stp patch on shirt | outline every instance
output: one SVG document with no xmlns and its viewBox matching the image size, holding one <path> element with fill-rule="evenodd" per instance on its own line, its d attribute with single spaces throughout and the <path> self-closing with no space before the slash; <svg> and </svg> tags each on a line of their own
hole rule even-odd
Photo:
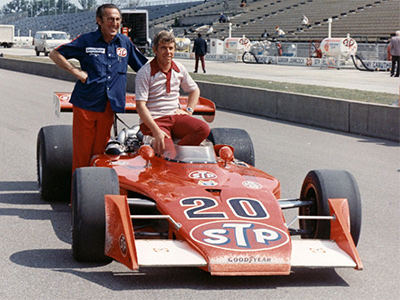
<svg viewBox="0 0 400 300">
<path fill-rule="evenodd" d="M 124 48 L 120 47 L 116 49 L 116 52 L 118 56 L 122 57 L 126 57 L 127 55 L 127 50 Z"/>
</svg>

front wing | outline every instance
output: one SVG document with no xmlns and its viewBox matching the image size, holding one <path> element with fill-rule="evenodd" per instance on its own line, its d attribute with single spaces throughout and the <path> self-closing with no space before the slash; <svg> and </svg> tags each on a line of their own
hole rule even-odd
<svg viewBox="0 0 400 300">
<path fill-rule="evenodd" d="M 244 258 L 237 252 L 229 253 L 232 257 L 229 264 L 215 272 L 209 264 L 214 258 L 205 256 L 198 252 L 190 241 L 145 239 L 135 239 L 127 200 L 126 196 L 118 195 L 105 195 L 106 211 L 106 235 L 105 254 L 124 264 L 132 270 L 136 270 L 140 267 L 199 267 L 209 271 L 213 275 L 288 275 L 291 267 L 308 267 L 321 268 L 348 267 L 360 270 L 363 268 L 360 258 L 350 234 L 347 216 L 347 199 L 329 199 L 332 214 L 334 218 L 331 222 L 331 240 L 291 239 L 291 257 L 282 258 L 290 263 L 289 272 L 282 272 L 281 268 L 274 270 L 263 271 L 262 265 L 267 262 L 260 262 L 260 267 L 254 272 L 249 272 L 245 264 L 257 264 L 255 260 L 251 258 Z M 175 223 L 175 228 L 179 230 L 179 223 Z M 254 253 L 255 257 L 262 253 Z"/>
</svg>

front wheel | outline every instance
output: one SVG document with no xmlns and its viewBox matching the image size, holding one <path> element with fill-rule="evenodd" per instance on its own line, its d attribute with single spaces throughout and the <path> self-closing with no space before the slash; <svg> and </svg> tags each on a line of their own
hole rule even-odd
<svg viewBox="0 0 400 300">
<path fill-rule="evenodd" d="M 76 169 L 73 176 L 72 211 L 72 249 L 74 259 L 80 262 L 110 262 L 112 259 L 104 255 L 105 240 L 105 195 L 112 195 L 119 194 L 119 183 L 117 174 L 114 169 L 99 167 L 85 167 Z"/>
<path fill-rule="evenodd" d="M 359 240 L 361 228 L 361 198 L 358 186 L 353 176 L 349 172 L 342 170 L 315 170 L 309 172 L 305 178 L 302 186 L 300 198 L 302 200 L 312 201 L 312 206 L 302 207 L 299 210 L 299 215 L 314 216 L 329 216 L 330 214 L 328 199 L 339 198 L 346 198 L 348 202 L 350 217 L 350 231 L 355 245 L 357 245 Z M 305 231 L 301 238 L 330 239 L 330 221 L 322 220 L 300 220 L 300 229 Z"/>
</svg>

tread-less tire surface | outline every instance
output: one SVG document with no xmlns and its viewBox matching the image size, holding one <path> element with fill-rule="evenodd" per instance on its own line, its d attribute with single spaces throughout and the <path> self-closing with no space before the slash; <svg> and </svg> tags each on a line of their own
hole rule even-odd
<svg viewBox="0 0 400 300">
<path fill-rule="evenodd" d="M 117 174 L 114 169 L 98 167 L 86 167 L 76 169 L 73 176 L 72 216 L 72 249 L 74 259 L 80 262 L 108 262 L 112 259 L 104 255 L 105 235 L 105 201 L 104 196 L 108 194 L 119 194 L 119 183 Z"/>
<path fill-rule="evenodd" d="M 250 136 L 245 130 L 233 128 L 212 128 L 210 134 L 208 138 L 214 145 L 223 144 L 232 146 L 234 149 L 234 157 L 251 165 L 255 167 L 255 155 L 254 150 L 253 143 Z"/>
<path fill-rule="evenodd" d="M 355 244 L 357 245 L 360 237 L 362 216 L 361 207 L 361 198 L 357 183 L 353 175 L 346 171 L 342 170 L 313 170 L 308 173 L 304 180 L 300 197 L 303 200 L 309 200 L 313 201 L 313 205 L 309 207 L 301 207 L 299 210 L 299 215 L 303 215 L 326 216 L 330 215 L 328 200 L 330 198 L 346 198 L 348 201 L 350 217 L 350 231 Z M 302 237 L 307 238 L 330 239 L 330 221 L 312 220 L 300 220 L 300 228 L 310 232 Z"/>
<path fill-rule="evenodd" d="M 70 201 L 71 191 L 72 167 L 72 126 L 68 125 L 58 125 L 54 126 L 47 126 L 40 129 L 37 139 L 37 175 L 40 194 L 45 201 L 53 202 L 58 201 Z"/>
</svg>

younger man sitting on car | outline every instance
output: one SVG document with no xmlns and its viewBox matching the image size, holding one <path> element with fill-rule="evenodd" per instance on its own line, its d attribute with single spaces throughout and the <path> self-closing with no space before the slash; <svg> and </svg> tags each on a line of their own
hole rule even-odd
<svg viewBox="0 0 400 300">
<path fill-rule="evenodd" d="M 153 136 L 155 140 L 153 146 L 156 153 L 161 154 L 166 150 L 174 153 L 174 147 L 173 138 L 180 139 L 177 145 L 187 145 L 198 146 L 209 134 L 210 130 L 208 125 L 203 121 L 191 116 L 198 101 L 200 93 L 198 86 L 190 76 L 184 66 L 173 59 L 176 46 L 174 33 L 162 31 L 155 35 L 153 42 L 153 50 L 155 54 L 155 58 L 142 67 L 137 74 L 135 84 L 136 104 L 136 108 L 141 120 L 140 130 L 143 134 Z M 189 94 L 187 107 L 184 111 L 179 104 L 179 95 L 180 87 Z"/>
</svg>

